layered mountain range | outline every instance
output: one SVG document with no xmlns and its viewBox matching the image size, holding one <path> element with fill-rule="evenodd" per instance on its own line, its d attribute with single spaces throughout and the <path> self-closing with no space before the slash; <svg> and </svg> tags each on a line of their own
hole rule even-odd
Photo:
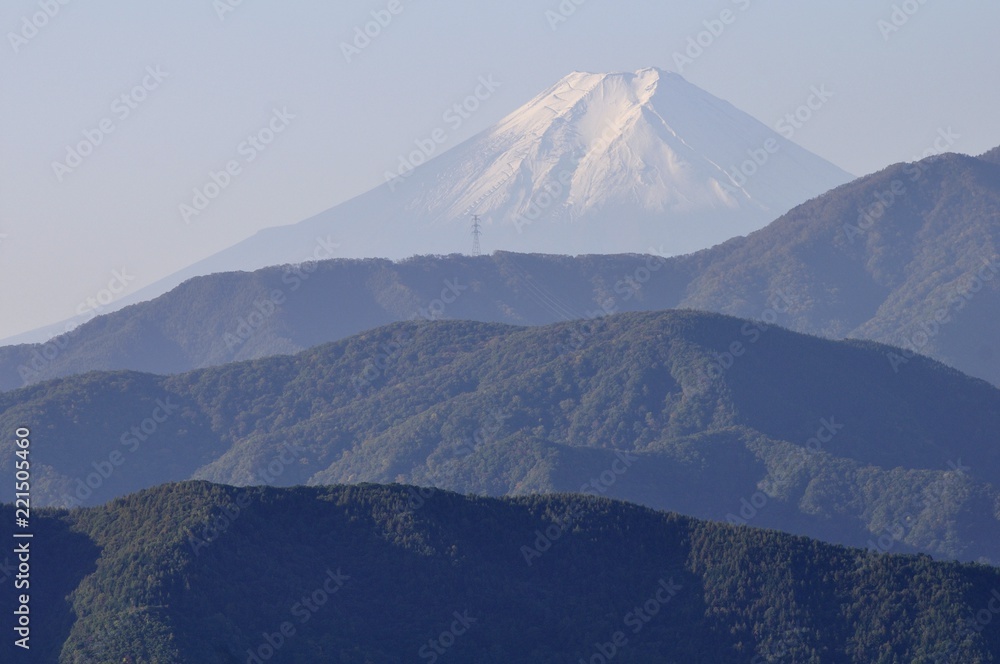
<svg viewBox="0 0 1000 664">
<path fill-rule="evenodd" d="M 131 372 L 93 373 L 51 381 L 0 395 L 0 429 L 32 424 L 35 500 L 39 505 L 90 505 L 163 482 L 197 478 L 237 485 L 292 485 L 397 481 L 476 494 L 503 495 L 572 491 L 611 496 L 699 517 L 774 528 L 835 542 L 887 551 L 918 551 L 967 560 L 991 559 L 1000 548 L 1000 453 L 992 434 L 1000 428 L 1000 390 L 918 355 L 899 373 L 884 359 L 888 348 L 865 342 L 835 342 L 794 333 L 766 323 L 697 312 L 624 313 L 602 319 L 528 328 L 469 322 L 416 322 L 395 324 L 298 354 L 244 362 L 167 377 Z M 13 473 L 14 449 L 0 455 L 0 468 Z"/>
<path fill-rule="evenodd" d="M 851 180 L 853 176 L 794 143 L 747 114 L 672 73 L 650 68 L 633 73 L 572 73 L 483 132 L 447 151 L 440 142 L 452 133 L 455 115 L 446 113 L 441 125 L 401 149 L 381 186 L 299 223 L 265 229 L 225 250 L 185 268 L 113 304 L 114 308 L 151 299 L 194 277 L 332 257 L 401 259 L 420 254 L 444 255 L 472 250 L 471 215 L 481 215 L 484 249 L 569 255 L 649 252 L 652 246 L 676 255 L 706 248 L 760 228 L 796 205 Z M 10 341 L 36 341 L 66 330 L 62 323 Z M 481 97 L 499 83 L 484 78 Z"/>
<path fill-rule="evenodd" d="M 910 164 L 897 164 L 799 206 L 761 230 L 694 254 L 677 257 L 631 255 L 570 257 L 500 253 L 481 257 L 420 257 L 404 261 L 340 259 L 269 268 L 252 273 L 231 273 L 193 279 L 160 298 L 95 319 L 46 344 L 0 347 L 0 389 L 10 389 L 53 377 L 99 369 L 125 369 L 169 373 L 279 353 L 292 353 L 398 320 L 464 319 L 521 324 L 543 324 L 616 312 L 687 307 L 751 318 L 767 317 L 779 292 L 788 302 L 777 323 L 790 329 L 836 338 L 865 338 L 901 347 L 882 359 L 896 370 L 905 371 L 915 353 L 931 356 L 1000 386 L 1000 349 L 995 332 L 1000 318 L 1000 166 L 990 159 L 947 154 Z"/>
<path fill-rule="evenodd" d="M 977 158 L 947 153 L 856 179 L 676 75 L 649 68 L 634 73 L 570 75 L 480 135 L 438 156 L 440 131 L 406 149 L 383 186 L 299 224 L 265 230 L 132 296 L 154 298 L 96 318 L 44 343 L 0 347 L 0 427 L 31 444 L 0 446 L 0 472 L 30 478 L 32 532 L 19 539 L 21 575 L 30 559 L 31 596 L 4 594 L 1 610 L 33 625 L 32 662 L 476 661 L 481 662 L 990 662 L 1000 655 L 1000 574 L 993 565 L 1000 546 L 1000 341 L 1000 148 Z M 462 256 L 475 215 L 491 255 Z M 15 506 L 0 503 L 0 534 L 11 535 Z M 0 578 L 13 576 L 13 557 L 0 555 Z M 0 659 L 13 659 L 5 638 Z M 12 481 L 0 501 L 15 498 Z"/>
</svg>

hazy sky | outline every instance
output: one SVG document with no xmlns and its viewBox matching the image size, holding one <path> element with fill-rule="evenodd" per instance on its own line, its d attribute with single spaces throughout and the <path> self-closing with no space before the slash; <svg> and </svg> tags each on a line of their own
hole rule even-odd
<svg viewBox="0 0 1000 664">
<path fill-rule="evenodd" d="M 190 0 L 181 3 L 66 0 L 5 0 L 0 4 L 2 92 L 0 132 L 0 261 L 4 269 L 0 338 L 71 317 L 109 299 L 129 293 L 269 226 L 293 223 L 379 185 L 417 139 L 445 126 L 449 147 L 486 128 L 573 70 L 627 72 L 650 66 L 673 70 L 773 127 L 823 85 L 833 96 L 794 133 L 794 140 L 858 176 L 919 155 L 950 129 L 956 151 L 977 154 L 1000 144 L 997 27 L 1000 23 L 1000 3 L 983 0 L 816 0 L 798 3 L 755 0 L 676 2 L 657 0 L 511 0 L 473 3 L 441 0 L 304 1 Z M 242 166 L 203 213 L 186 225 L 178 210 L 233 159 Z M 501 88 L 456 130 L 441 115 L 475 89 L 479 76 L 493 76 Z M 368 26 L 377 36 L 346 53 L 343 45 L 378 17 L 385 25 Z M 279 127 L 269 145 L 244 143 L 250 135 Z M 82 156 L 67 153 L 82 142 Z"/>
</svg>

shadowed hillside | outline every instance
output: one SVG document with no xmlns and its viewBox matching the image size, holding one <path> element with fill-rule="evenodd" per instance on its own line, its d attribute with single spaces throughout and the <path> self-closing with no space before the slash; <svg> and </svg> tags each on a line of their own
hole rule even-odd
<svg viewBox="0 0 1000 664">
<path fill-rule="evenodd" d="M 193 478 L 240 485 L 289 485 L 398 481 L 479 494 L 499 495 L 582 490 L 709 518 L 773 527 L 836 542 L 895 551 L 919 550 L 963 560 L 994 556 L 1000 541 L 997 521 L 1000 390 L 919 356 L 897 374 L 884 357 L 891 349 L 866 342 L 834 342 L 723 315 L 683 312 L 622 314 L 598 320 L 525 328 L 471 322 L 401 323 L 293 355 L 239 363 L 168 377 L 126 372 L 91 374 L 48 382 L 0 395 L 0 428 L 31 427 L 36 465 L 36 500 L 44 504 L 91 504 L 163 482 Z M 13 451 L 0 458 L 0 468 L 12 469 Z"/>
<path fill-rule="evenodd" d="M 84 578 L 75 573 L 80 549 L 60 546 L 46 534 L 35 543 L 52 550 L 52 558 L 35 570 L 72 588 L 62 605 L 72 621 L 36 662 L 182 662 L 310 661 L 368 662 L 459 661 L 569 664 L 604 657 L 623 662 L 732 663 L 779 661 L 792 663 L 949 662 L 972 664 L 992 661 L 1000 652 L 1000 633 L 990 610 L 1000 577 L 994 568 L 932 562 L 926 557 L 883 556 L 829 545 L 774 532 L 709 523 L 601 499 L 560 496 L 496 500 L 437 493 L 414 506 L 411 488 L 379 486 L 244 490 L 197 482 L 158 487 L 99 507 L 35 518 L 39 528 L 57 520 L 102 553 Z M 12 521 L 9 507 L 0 507 L 4 525 Z M 969 622 L 968 616 L 984 612 L 988 619 Z"/>
</svg>

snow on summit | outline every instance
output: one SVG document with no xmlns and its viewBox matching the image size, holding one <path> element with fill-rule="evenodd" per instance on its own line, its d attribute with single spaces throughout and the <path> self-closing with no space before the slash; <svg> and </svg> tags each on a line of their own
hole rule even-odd
<svg viewBox="0 0 1000 664">
<path fill-rule="evenodd" d="M 403 160 L 380 187 L 297 224 L 270 228 L 159 283 L 162 292 L 191 276 L 329 257 L 406 257 L 417 254 L 469 253 L 472 246 L 469 230 L 473 213 L 482 216 L 484 252 L 502 250 L 559 254 L 657 252 L 670 255 L 692 252 L 759 229 L 794 206 L 852 179 L 851 175 L 793 143 L 749 115 L 692 84 L 678 74 L 651 68 L 631 73 L 571 73 L 489 129 L 431 159 Z M 337 247 L 333 255 L 315 255 L 318 244 Z"/>
<path fill-rule="evenodd" d="M 439 163 L 442 184 L 416 195 L 409 208 L 414 212 L 431 211 L 438 222 L 461 216 L 471 206 L 495 225 L 511 224 L 522 236 L 530 226 L 580 220 L 592 234 L 581 250 L 639 250 L 602 236 L 599 224 L 605 222 L 607 233 L 630 224 L 643 226 L 642 235 L 667 246 L 672 253 L 691 251 L 754 230 L 801 202 L 851 179 L 849 174 L 788 141 L 742 111 L 690 84 L 680 75 L 647 68 L 635 73 L 597 74 L 574 72 L 477 138 L 443 156 Z M 558 252 L 558 247 L 524 245 L 524 249 Z M 500 189 L 492 190 L 496 182 L 504 182 Z"/>
</svg>

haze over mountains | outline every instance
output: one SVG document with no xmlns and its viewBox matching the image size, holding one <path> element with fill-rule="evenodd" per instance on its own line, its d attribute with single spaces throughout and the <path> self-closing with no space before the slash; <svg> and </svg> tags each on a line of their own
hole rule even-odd
<svg viewBox="0 0 1000 664">
<path fill-rule="evenodd" d="M 383 186 L 299 224 L 269 229 L 193 267 L 199 274 L 301 262 L 317 239 L 331 234 L 340 244 L 341 256 L 403 258 L 416 254 L 447 254 L 468 249 L 470 214 L 482 214 L 488 246 L 502 250 L 559 254 L 639 252 L 664 245 L 671 254 L 687 253 L 757 229 L 793 206 L 852 179 L 849 174 L 796 145 L 748 115 L 672 73 L 647 68 L 635 73 L 594 74 L 574 72 L 478 136 L 438 156 L 436 145 L 428 162 L 407 152 Z"/>
<path fill-rule="evenodd" d="M 401 259 L 415 255 L 468 252 L 471 214 L 483 215 L 484 246 L 491 250 L 574 255 L 648 252 L 654 246 L 674 255 L 699 250 L 760 228 L 795 205 L 853 179 L 850 174 L 796 144 L 754 118 L 673 73 L 651 68 L 632 73 L 571 73 L 490 128 L 446 152 L 441 145 L 475 108 L 465 101 L 444 113 L 440 123 L 392 158 L 385 184 L 298 224 L 270 228 L 155 283 L 122 300 L 119 305 L 150 299 L 195 276 L 313 260 L 337 257 Z M 503 82 L 482 76 L 471 98 L 475 106 L 488 99 Z M 200 211 L 189 205 L 183 216 L 196 229 Z M 38 341 L 34 333 L 13 340 Z"/>
<path fill-rule="evenodd" d="M 912 359 L 905 374 L 894 372 L 874 343 L 826 341 L 755 322 L 696 312 L 625 313 L 600 320 L 525 328 L 467 322 L 401 323 L 288 357 L 275 357 L 167 377 L 127 372 L 85 374 L 0 395 L 0 428 L 33 421 L 37 504 L 93 504 L 155 484 L 194 478 L 239 485 L 291 485 L 396 481 L 488 495 L 581 491 L 615 497 L 701 517 L 774 528 L 835 542 L 887 551 L 918 551 L 967 560 L 993 557 L 1000 548 L 1000 454 L 992 434 L 1000 428 L 1000 390 L 921 357 Z M 12 469 L 14 450 L 5 450 L 0 468 Z"/>
<path fill-rule="evenodd" d="M 611 661 L 604 641 L 595 642 L 598 659 L 573 656 L 574 643 L 608 631 L 609 590 L 645 579 L 645 565 L 666 564 L 695 589 L 669 626 L 650 630 L 622 661 L 729 661 L 986 662 L 1000 647 L 990 621 L 960 621 L 1000 595 L 986 595 L 996 570 L 876 554 L 914 553 L 992 564 L 1000 548 L 1000 342 L 1000 156 L 943 154 L 854 180 L 728 105 L 674 75 L 650 69 L 630 74 L 572 74 L 485 133 L 314 219 L 264 232 L 183 272 L 262 267 L 195 277 L 156 298 L 95 319 L 45 344 L 0 347 L 0 430 L 30 426 L 34 507 L 83 507 L 70 512 L 43 510 L 39 522 L 55 553 L 42 553 L 47 658 L 53 661 L 265 661 L 247 634 L 265 635 L 319 558 L 334 551 L 370 582 L 368 591 L 427 609 L 426 587 L 411 583 L 398 593 L 385 586 L 396 574 L 437 580 L 439 609 L 488 594 L 488 626 L 463 646 L 480 661 Z M 366 598 L 317 620 L 324 627 L 286 651 L 313 661 L 411 661 L 410 641 L 434 626 L 409 612 L 387 636 L 358 617 L 377 613 Z M 460 248 L 472 213 L 481 215 L 491 242 L 552 252 L 371 258 Z M 756 530 L 709 524 L 588 498 L 524 496 L 565 492 L 620 499 L 697 518 L 770 529 L 869 550 L 865 553 Z M 533 574 L 533 562 L 565 535 L 573 543 L 571 563 Z M 537 631 L 537 624 L 565 624 L 560 609 L 572 612 L 572 643 Z M 529 634 L 515 654 L 501 641 L 512 628 Z M 0 470 L 14 474 L 18 452 L 0 447 Z M 609 571 L 610 554 L 640 566 L 618 576 Z M 503 556 L 497 550 L 526 531 L 530 544 Z M 240 599 L 253 587 L 267 598 L 259 607 Z M 601 578 L 584 590 L 563 581 Z M 262 538 L 264 514 L 278 527 Z"/>
<path fill-rule="evenodd" d="M 911 164 L 898 164 L 834 190 L 796 208 L 762 230 L 687 256 L 548 256 L 501 253 L 480 257 L 422 257 L 400 262 L 336 260 L 197 278 L 161 297 L 94 320 L 48 345 L 0 347 L 0 389 L 11 389 L 52 377 L 98 369 L 125 369 L 169 373 L 279 353 L 292 353 L 398 320 L 463 319 L 520 324 L 542 324 L 615 312 L 688 307 L 752 318 L 767 316 L 778 293 L 789 301 L 776 323 L 791 329 L 836 338 L 865 338 L 901 347 L 903 351 L 886 351 L 885 364 L 904 372 L 914 353 L 925 354 L 1000 386 L 1000 349 L 995 332 L 1000 320 L 1000 166 L 995 159 L 946 154 Z"/>
<path fill-rule="evenodd" d="M 0 329 L 0 648 L 5 664 L 1000 664 L 1000 152 L 995 89 L 984 75 L 1000 67 L 1000 5 L 893 0 L 886 3 L 642 2 L 362 3 L 118 3 L 28 0 L 2 5 L 11 44 L 0 177 L 0 261 L 8 278 Z"/>
</svg>

